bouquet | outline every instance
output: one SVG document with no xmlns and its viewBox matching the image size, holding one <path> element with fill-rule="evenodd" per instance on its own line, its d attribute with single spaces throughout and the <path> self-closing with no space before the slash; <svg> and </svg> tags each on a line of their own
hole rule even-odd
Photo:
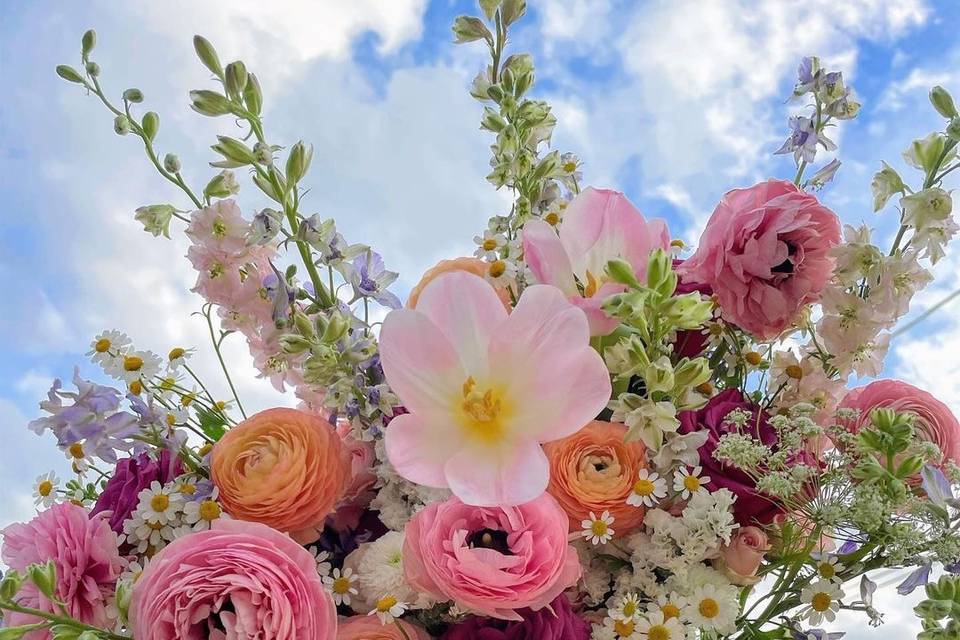
<svg viewBox="0 0 960 640">
<path fill-rule="evenodd" d="M 174 153 L 160 153 L 160 119 L 136 88 L 114 101 L 103 88 L 93 30 L 82 35 L 80 67 L 59 66 L 56 73 L 105 105 L 118 135 L 135 138 L 179 202 L 142 205 L 134 216 L 155 237 L 185 232 L 210 345 L 163 345 L 159 356 L 113 328 L 93 337 L 88 355 L 104 372 L 102 380 L 55 381 L 29 429 L 52 433 L 76 472 L 67 480 L 44 474 L 35 483 L 36 518 L 2 530 L 1 639 L 522 640 L 838 639 L 843 633 L 826 630 L 842 609 L 878 625 L 876 569 L 905 569 L 899 593 L 927 590 L 916 611 L 924 640 L 960 638 L 960 424 L 944 403 L 899 380 L 878 379 L 889 342 L 957 230 L 945 182 L 959 165 L 960 117 L 948 91 L 935 86 L 929 96 L 945 127 L 909 143 L 903 158 L 917 173 L 903 177 L 884 162 L 871 183 L 873 210 L 900 218 L 892 247 L 877 245 L 868 226 L 845 226 L 816 196 L 840 168 L 840 161 L 821 162 L 834 128 L 857 116 L 860 106 L 843 76 L 812 57 L 800 61 L 789 135 L 777 152 L 795 157 L 796 173 L 723 193 L 695 249 L 672 237 L 664 221 L 645 218 L 621 193 L 584 184 L 579 157 L 550 147 L 556 119 L 547 103 L 531 97 L 535 69 L 530 55 L 507 52 L 510 31 L 525 12 L 524 0 L 480 0 L 480 14 L 455 19 L 455 40 L 487 47 L 491 57 L 469 89 L 482 106 L 481 127 L 492 135 L 489 181 L 510 203 L 475 236 L 476 253 L 441 261 L 402 300 L 392 288 L 398 276 L 370 246 L 345 240 L 333 219 L 309 211 L 306 182 L 314 149 L 303 140 L 284 147 L 266 129 L 260 80 L 241 60 L 224 65 L 211 43 L 197 35 L 193 43 L 212 84 L 190 93 L 191 107 L 202 116 L 235 120 L 237 136 L 218 136 L 211 148 L 215 174 L 198 190 Z M 221 346 L 225 340 L 245 340 L 258 373 L 297 404 L 246 413 Z M 233 397 L 216 397 L 190 364 L 195 353 L 208 350 L 217 358 Z M 235 198 L 246 180 L 272 205 L 249 212 Z"/>
</svg>

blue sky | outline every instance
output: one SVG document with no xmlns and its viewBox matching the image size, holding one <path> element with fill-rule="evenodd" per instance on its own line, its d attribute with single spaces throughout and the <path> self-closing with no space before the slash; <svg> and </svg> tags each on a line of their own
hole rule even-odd
<svg viewBox="0 0 960 640">
<path fill-rule="evenodd" d="M 145 235 L 131 217 L 135 207 L 160 201 L 187 207 L 153 172 L 134 141 L 113 135 L 111 120 L 93 99 L 54 76 L 56 63 L 77 64 L 80 34 L 89 26 L 97 28 L 104 86 L 116 96 L 127 86 L 138 86 L 161 117 L 160 149 L 180 153 L 187 177 L 199 188 L 209 177 L 213 134 L 234 132 L 230 122 L 205 120 L 187 109 L 186 92 L 206 84 L 206 74 L 193 58 L 190 36 L 202 32 L 216 44 L 224 61 L 241 57 L 257 72 L 266 93 L 267 135 L 282 145 L 303 138 L 316 146 L 307 208 L 336 219 L 349 240 L 373 244 L 402 275 L 399 289 L 406 290 L 432 262 L 465 252 L 488 216 L 502 211 L 506 199 L 485 183 L 488 137 L 477 129 L 480 108 L 467 94 L 468 83 L 485 59 L 480 47 L 453 47 L 448 29 L 453 16 L 473 9 L 473 3 L 417 0 L 296 1 L 275 5 L 248 0 L 198 3 L 26 2 L 6 2 L 0 28 L 0 72 L 6 83 L 0 105 L 0 190 L 5 195 L 0 232 L 0 273 L 7 284 L 0 311 L 5 347 L 0 363 L 0 525 L 32 514 L 28 487 L 39 473 L 66 465 L 51 443 L 25 430 L 52 376 L 69 378 L 76 363 L 88 377 L 96 374 L 83 355 L 94 332 L 109 326 L 126 330 L 141 347 L 163 352 L 176 345 L 205 347 L 201 325 L 188 314 L 198 308 L 183 240 L 163 241 Z M 537 94 L 551 101 L 559 120 L 555 144 L 582 155 L 587 183 L 623 189 L 647 216 L 667 218 L 674 235 L 695 242 L 698 229 L 724 191 L 769 177 L 792 177 L 792 160 L 771 155 L 785 136 L 787 117 L 797 106 L 786 103 L 800 56 L 816 54 L 843 71 L 865 104 L 860 119 L 843 126 L 837 138 L 844 167 L 822 198 L 848 222 L 866 221 L 886 237 L 895 221 L 870 211 L 869 181 L 882 158 L 901 169 L 900 152 L 912 139 L 942 125 L 926 101 L 928 86 L 940 82 L 960 96 L 959 3 L 933 0 L 658 2 L 532 0 L 531 10 L 514 35 L 514 50 L 534 53 L 538 74 Z M 960 323 L 954 306 L 894 343 L 885 373 L 925 387 L 960 411 Z M 259 407 L 286 401 L 255 376 L 239 342 L 227 350 L 248 404 Z M 936 268 L 940 280 L 916 301 L 914 314 L 956 289 L 959 259 L 949 257 Z M 892 610 L 887 628 L 854 637 L 880 637 L 911 616 Z M 250 187 L 240 195 L 247 212 L 265 204 Z M 216 373 L 208 353 L 200 353 L 198 367 L 213 381 Z"/>
</svg>

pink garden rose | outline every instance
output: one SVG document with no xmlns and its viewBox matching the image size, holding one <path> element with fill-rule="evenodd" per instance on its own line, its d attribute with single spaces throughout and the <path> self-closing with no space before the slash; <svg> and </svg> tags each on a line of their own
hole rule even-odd
<svg viewBox="0 0 960 640">
<path fill-rule="evenodd" d="M 138 640 L 335 640 L 337 625 L 334 605 L 319 576 L 313 556 L 289 537 L 263 524 L 223 519 L 214 522 L 211 530 L 194 533 L 177 539 L 154 556 L 134 586 L 129 612 L 130 630 Z"/>
<path fill-rule="evenodd" d="M 763 341 L 774 338 L 791 324 L 802 306 L 816 301 L 831 276 L 834 264 L 829 252 L 841 239 L 840 223 L 835 213 L 821 204 L 816 197 L 783 180 L 770 180 L 745 189 L 735 189 L 724 195 L 705 227 L 696 253 L 679 268 L 682 276 L 711 287 L 718 298 L 723 318 Z"/>
<path fill-rule="evenodd" d="M 760 580 L 756 574 L 766 552 L 769 548 L 769 543 L 767 535 L 762 529 L 755 526 L 745 526 L 737 529 L 733 534 L 730 543 L 722 548 L 720 556 L 714 560 L 714 566 L 723 572 L 732 583 L 741 586 L 753 585 Z"/>
<path fill-rule="evenodd" d="M 960 426 L 957 419 L 947 406 L 927 392 L 903 381 L 886 379 L 872 382 L 864 386 L 850 390 L 841 402 L 839 407 L 859 410 L 859 418 L 845 425 L 854 433 L 870 423 L 870 413 L 877 408 L 886 408 L 901 412 L 909 412 L 917 416 L 914 425 L 919 438 L 937 444 L 943 455 L 942 462 L 951 461 L 960 465 Z"/>
<path fill-rule="evenodd" d="M 55 594 L 65 605 L 69 615 L 83 622 L 100 627 L 111 628 L 113 624 L 107 609 L 107 599 L 114 594 L 115 584 L 124 564 L 118 552 L 117 538 L 105 515 L 89 516 L 87 510 L 71 503 L 61 503 L 53 506 L 25 524 L 13 524 L 0 531 L 3 540 L 2 559 L 12 570 L 25 571 L 28 565 L 53 560 L 56 567 L 57 579 Z M 17 599 L 24 606 L 52 613 L 59 613 L 57 607 L 38 591 L 35 585 L 27 582 L 18 593 Z M 35 617 L 19 613 L 6 612 L 6 625 L 14 626 L 39 622 Z M 43 640 L 51 637 L 48 631 L 32 631 L 24 636 L 24 640 Z"/>
<path fill-rule="evenodd" d="M 537 219 L 528 220 L 523 229 L 523 243 L 525 260 L 539 283 L 554 285 L 587 313 L 592 335 L 606 335 L 613 331 L 619 323 L 601 310 L 601 303 L 609 296 L 624 291 L 627 287 L 606 280 L 606 265 L 611 259 L 619 258 L 630 264 L 641 281 L 645 277 L 650 253 L 657 248 L 668 249 L 670 244 L 668 229 L 662 220 L 647 221 L 621 192 L 588 188 L 573 199 L 565 210 L 558 234 L 552 225 Z"/>
<path fill-rule="evenodd" d="M 465 503 L 486 506 L 522 504 L 538 497 L 547 487 L 550 466 L 540 444 L 570 435 L 592 420 L 608 403 L 612 386 L 602 357 L 591 347 L 587 317 L 555 287 L 537 284 L 526 288 L 512 313 L 508 313 L 494 289 L 483 278 L 462 270 L 440 274 L 423 289 L 415 309 L 395 309 L 385 319 L 381 333 L 381 360 L 386 379 L 409 413 L 394 417 L 385 430 L 385 446 L 390 461 L 400 475 L 413 482 L 429 486 L 448 488 Z"/>
<path fill-rule="evenodd" d="M 568 544 L 568 518 L 552 496 L 545 494 L 535 500 L 517 507 L 483 508 L 468 506 L 454 496 L 443 503 L 432 503 L 415 515 L 407 527 L 403 552 L 403 565 L 407 581 L 413 586 L 442 600 L 452 600 L 463 610 L 481 615 L 508 620 L 522 620 L 517 609 L 540 610 L 579 579 L 581 568 L 575 549 Z"/>
</svg>

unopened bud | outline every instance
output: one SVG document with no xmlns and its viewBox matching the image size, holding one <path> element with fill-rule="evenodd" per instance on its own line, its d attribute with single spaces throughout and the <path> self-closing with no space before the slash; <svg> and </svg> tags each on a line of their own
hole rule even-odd
<svg viewBox="0 0 960 640">
<path fill-rule="evenodd" d="M 247 83 L 248 75 L 244 63 L 238 60 L 227 65 L 225 72 L 225 86 L 229 95 L 235 100 L 239 100 L 242 96 Z"/>
<path fill-rule="evenodd" d="M 122 97 L 124 101 L 131 103 L 138 103 L 142 102 L 144 98 L 142 93 L 139 89 L 135 88 L 129 88 L 123 92 Z"/>
<path fill-rule="evenodd" d="M 80 84 L 84 84 L 85 82 L 82 76 L 74 69 L 68 65 L 58 65 L 56 68 L 56 73 L 62 78 L 68 81 Z"/>
<path fill-rule="evenodd" d="M 55 596 L 56 583 L 56 567 L 53 561 L 51 560 L 44 564 L 32 564 L 28 566 L 27 573 L 30 580 L 38 589 L 43 595 L 52 600 Z"/>
<path fill-rule="evenodd" d="M 455 18 L 452 29 L 454 34 L 456 43 L 465 43 L 483 39 L 493 44 L 493 37 L 486 25 L 479 18 L 471 16 L 459 16 Z"/>
<path fill-rule="evenodd" d="M 160 123 L 158 114 L 156 112 L 150 111 L 143 116 L 141 125 L 145 136 L 148 140 L 152 141 L 155 137 L 158 131 Z"/>
<path fill-rule="evenodd" d="M 248 73 L 247 80 L 243 94 L 244 103 L 249 111 L 257 117 L 261 112 L 262 106 L 262 93 L 259 82 L 254 73 Z"/>
<path fill-rule="evenodd" d="M 951 122 L 947 125 L 946 130 L 947 135 L 954 141 L 960 141 L 960 117 L 956 117 L 951 120 Z"/>
<path fill-rule="evenodd" d="M 85 62 L 85 69 L 88 75 L 95 78 L 99 76 L 101 71 L 100 67 L 97 63 L 92 61 Z"/>
<path fill-rule="evenodd" d="M 165 170 L 171 173 L 178 173 L 181 169 L 181 163 L 177 155 L 168 152 L 164 157 L 163 164 Z"/>
<path fill-rule="evenodd" d="M 11 570 L 6 573 L 0 581 L 0 600 L 8 601 L 12 601 L 22 585 L 26 578 L 23 574 L 15 570 Z"/>
<path fill-rule="evenodd" d="M 145 230 L 155 236 L 163 235 L 169 238 L 169 225 L 175 210 L 173 206 L 168 204 L 156 204 L 137 208 L 135 214 L 135 219 L 143 225 Z"/>
<path fill-rule="evenodd" d="M 218 77 L 223 78 L 223 70 L 217 55 L 213 46 L 207 39 L 199 35 L 195 35 L 193 41 L 195 50 L 200 60 L 212 73 Z"/>
<path fill-rule="evenodd" d="M 313 151 L 312 145 L 307 145 L 300 141 L 292 147 L 286 163 L 286 176 L 288 184 L 293 185 L 300 181 L 306 173 L 309 168 L 312 159 Z"/>
<path fill-rule="evenodd" d="M 131 127 L 129 119 L 124 115 L 117 115 L 114 120 L 114 131 L 119 135 L 126 135 L 130 133 Z"/>
<path fill-rule="evenodd" d="M 958 116 L 958 111 L 950 94 L 946 89 L 938 85 L 932 88 L 929 95 L 930 101 L 939 114 L 948 119 L 954 118 Z"/>
<path fill-rule="evenodd" d="M 612 280 L 618 283 L 626 285 L 632 288 L 640 288 L 641 285 L 637 279 L 632 266 L 627 262 L 621 259 L 614 259 L 609 261 L 606 266 L 607 273 Z"/>
<path fill-rule="evenodd" d="M 280 345 L 285 353 L 293 355 L 305 352 L 311 347 L 311 342 L 302 336 L 294 334 L 285 334 L 279 338 Z"/>
<path fill-rule="evenodd" d="M 204 195 L 211 197 L 224 198 L 239 192 L 239 186 L 232 171 L 224 170 L 210 181 L 204 189 Z"/>
<path fill-rule="evenodd" d="M 195 90 L 190 92 L 191 106 L 197 112 L 207 116 L 218 116 L 228 114 L 233 112 L 233 106 L 229 100 L 224 96 L 214 91 L 206 90 Z"/>
<path fill-rule="evenodd" d="M 83 34 L 81 42 L 82 48 L 80 49 L 85 60 L 86 58 L 94 48 L 96 44 L 96 33 L 92 28 Z"/>
<path fill-rule="evenodd" d="M 242 142 L 233 138 L 226 136 L 217 136 L 218 144 L 211 146 L 211 149 L 223 156 L 228 162 L 210 163 L 214 166 L 224 168 L 229 168 L 251 164 L 256 161 L 256 157 L 253 151 Z"/>
</svg>

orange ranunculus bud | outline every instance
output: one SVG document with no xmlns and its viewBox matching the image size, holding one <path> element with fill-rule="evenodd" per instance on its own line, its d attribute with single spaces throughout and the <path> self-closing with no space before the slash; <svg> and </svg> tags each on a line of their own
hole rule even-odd
<svg viewBox="0 0 960 640">
<path fill-rule="evenodd" d="M 441 274 L 453 271 L 465 271 L 484 278 L 490 264 L 478 258 L 468 257 L 462 257 L 453 259 L 442 260 L 424 273 L 417 285 L 411 290 L 406 305 L 409 309 L 415 308 L 422 290 L 433 280 Z M 504 287 L 494 287 L 498 295 L 506 308 L 512 307 L 509 292 Z"/>
</svg>

